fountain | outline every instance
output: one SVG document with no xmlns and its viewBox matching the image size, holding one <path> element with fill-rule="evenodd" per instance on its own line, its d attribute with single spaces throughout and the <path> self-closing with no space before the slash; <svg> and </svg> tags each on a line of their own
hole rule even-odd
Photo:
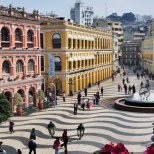
<svg viewBox="0 0 154 154">
<path fill-rule="evenodd" d="M 115 101 L 115 108 L 120 110 L 136 112 L 148 112 L 153 113 L 154 111 L 154 93 L 150 93 L 150 91 L 147 87 L 143 87 L 138 91 L 140 92 L 137 92 L 132 96 L 126 98 L 122 98 Z"/>
</svg>

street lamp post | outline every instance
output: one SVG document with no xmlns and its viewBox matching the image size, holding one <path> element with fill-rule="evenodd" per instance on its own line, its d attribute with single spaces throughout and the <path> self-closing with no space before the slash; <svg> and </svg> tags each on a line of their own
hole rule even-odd
<svg viewBox="0 0 154 154">
<path fill-rule="evenodd" d="M 82 136 L 83 137 L 85 129 L 83 125 L 84 124 L 79 124 L 77 130 L 77 134 L 78 138 L 72 138 L 67 136 L 67 130 L 63 130 L 65 131 L 65 136 L 60 137 L 58 136 L 54 136 L 56 127 L 54 123 L 50 122 L 48 126 L 49 134 L 52 135 L 50 136 L 54 138 L 58 138 L 63 142 L 65 142 L 63 144 L 65 149 L 64 152 L 64 154 L 67 154 L 68 153 L 67 146 L 68 143 L 76 140 L 81 140 Z"/>
</svg>

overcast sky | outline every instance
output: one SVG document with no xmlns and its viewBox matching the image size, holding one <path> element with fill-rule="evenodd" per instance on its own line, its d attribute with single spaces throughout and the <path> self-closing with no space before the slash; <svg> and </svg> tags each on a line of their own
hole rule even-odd
<svg viewBox="0 0 154 154">
<path fill-rule="evenodd" d="M 82 0 L 86 5 L 87 6 L 92 6 L 94 9 L 94 14 L 100 16 L 98 17 L 105 16 L 105 12 L 107 12 L 107 15 L 110 15 L 112 13 L 117 12 L 119 16 L 126 12 L 132 12 L 135 14 L 148 15 L 152 15 L 154 18 L 154 0 Z M 26 11 L 28 12 L 32 12 L 33 9 L 37 9 L 40 11 L 38 12 L 44 13 L 53 11 L 58 15 L 62 17 L 65 17 L 70 18 L 70 8 L 75 5 L 74 4 L 76 0 L 0 0 L 1 5 L 7 6 L 11 3 L 15 7 L 25 7 Z M 105 8 L 105 4 L 106 2 L 106 6 Z"/>
</svg>

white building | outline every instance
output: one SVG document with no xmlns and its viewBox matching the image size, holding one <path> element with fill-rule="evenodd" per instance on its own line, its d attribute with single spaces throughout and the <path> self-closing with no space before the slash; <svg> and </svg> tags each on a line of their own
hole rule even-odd
<svg viewBox="0 0 154 154">
<path fill-rule="evenodd" d="M 84 3 L 82 2 L 80 1 L 82 0 L 76 0 L 76 2 L 74 6 L 74 8 L 71 8 L 70 13 L 70 17 L 73 21 L 73 22 L 83 25 L 87 26 L 91 26 L 93 22 L 93 13 L 94 15 L 93 7 L 86 7 Z"/>
</svg>

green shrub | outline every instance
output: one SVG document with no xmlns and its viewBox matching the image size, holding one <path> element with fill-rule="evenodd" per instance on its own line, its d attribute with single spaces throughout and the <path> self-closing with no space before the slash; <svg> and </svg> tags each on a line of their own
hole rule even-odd
<svg viewBox="0 0 154 154">
<path fill-rule="evenodd" d="M 6 121 L 12 114 L 11 104 L 10 103 L 7 99 L 4 94 L 4 92 L 0 93 L 0 122 Z"/>
</svg>

